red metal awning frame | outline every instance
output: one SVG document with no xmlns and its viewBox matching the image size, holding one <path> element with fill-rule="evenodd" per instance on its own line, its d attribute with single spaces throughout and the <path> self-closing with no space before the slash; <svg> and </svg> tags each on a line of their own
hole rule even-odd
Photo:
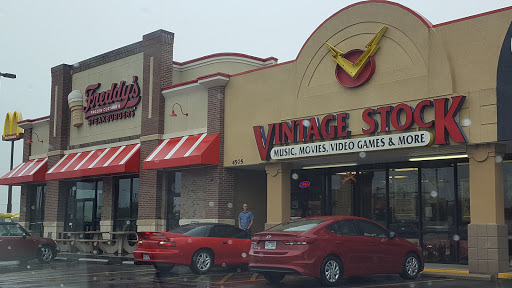
<svg viewBox="0 0 512 288">
<path fill-rule="evenodd" d="M 20 164 L 6 174 L 0 178 L 0 185 L 20 185 L 25 183 L 36 182 L 45 182 L 45 174 L 47 170 L 47 165 L 48 158 L 41 158 L 37 159 L 34 159 Z"/>
<path fill-rule="evenodd" d="M 218 165 L 219 161 L 219 134 L 213 134 L 209 135 L 205 134 L 192 135 L 168 139 L 162 141 L 157 148 L 153 150 L 143 163 L 143 169 L 160 169 L 178 167 L 184 167 L 208 165 Z"/>
</svg>

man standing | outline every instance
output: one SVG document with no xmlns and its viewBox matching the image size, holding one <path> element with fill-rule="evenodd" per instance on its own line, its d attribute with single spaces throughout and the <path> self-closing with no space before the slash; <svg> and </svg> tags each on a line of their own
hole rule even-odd
<svg viewBox="0 0 512 288">
<path fill-rule="evenodd" d="M 249 233 L 251 233 L 251 228 L 253 224 L 254 220 L 254 214 L 253 216 L 252 212 L 248 211 L 248 206 L 245 202 L 243 205 L 243 211 L 241 212 L 240 213 L 238 218 L 239 222 L 239 228 L 240 228 L 248 232 Z"/>
</svg>

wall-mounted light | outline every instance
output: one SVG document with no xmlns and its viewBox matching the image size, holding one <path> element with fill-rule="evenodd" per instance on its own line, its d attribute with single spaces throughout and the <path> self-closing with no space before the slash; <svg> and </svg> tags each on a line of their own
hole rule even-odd
<svg viewBox="0 0 512 288">
<path fill-rule="evenodd" d="M 177 105 L 179 106 L 181 111 L 182 115 L 187 116 L 188 116 L 188 113 L 183 113 L 182 106 L 178 103 L 174 103 L 172 107 L 172 112 L 170 116 L 171 117 L 176 117 L 177 115 L 174 110 L 174 106 Z"/>
<path fill-rule="evenodd" d="M 37 133 L 36 132 L 32 132 L 32 134 L 35 134 L 37 138 L 37 141 L 41 143 L 43 143 L 43 141 L 39 139 L 39 137 Z M 27 143 L 33 143 L 32 136 L 28 141 L 27 139 Z"/>
</svg>

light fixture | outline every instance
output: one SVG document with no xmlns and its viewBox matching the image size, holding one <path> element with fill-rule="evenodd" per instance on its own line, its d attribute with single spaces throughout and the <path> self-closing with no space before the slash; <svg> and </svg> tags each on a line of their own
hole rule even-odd
<svg viewBox="0 0 512 288">
<path fill-rule="evenodd" d="M 465 154 L 463 155 L 452 155 L 438 156 L 432 157 L 414 158 L 410 158 L 409 161 L 421 161 L 436 160 L 451 159 L 462 158 L 466 158 L 469 156 Z"/>
<path fill-rule="evenodd" d="M 177 115 L 174 110 L 174 106 L 177 105 L 179 106 L 181 111 L 182 115 L 187 116 L 188 116 L 188 113 L 183 113 L 183 111 L 182 106 L 178 103 L 174 103 L 172 107 L 172 112 L 170 116 L 171 117 L 176 117 Z"/>
<path fill-rule="evenodd" d="M 308 166 L 301 168 L 304 169 L 313 169 L 326 168 L 343 167 L 351 166 L 355 166 L 358 164 L 356 163 L 345 163 L 343 164 L 328 165 L 314 166 Z"/>
<path fill-rule="evenodd" d="M 37 133 L 36 132 L 32 132 L 32 134 L 35 134 L 37 138 L 37 141 L 41 143 L 43 143 L 43 141 L 39 139 L 39 137 Z M 32 136 L 28 141 L 27 139 L 27 143 L 33 143 Z"/>
</svg>

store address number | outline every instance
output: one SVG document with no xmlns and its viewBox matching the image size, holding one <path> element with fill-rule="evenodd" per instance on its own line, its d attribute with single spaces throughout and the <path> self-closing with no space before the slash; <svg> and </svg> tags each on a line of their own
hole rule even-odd
<svg viewBox="0 0 512 288">
<path fill-rule="evenodd" d="M 232 161 L 232 164 L 235 165 L 242 165 L 243 163 L 243 159 L 236 159 Z"/>
</svg>

